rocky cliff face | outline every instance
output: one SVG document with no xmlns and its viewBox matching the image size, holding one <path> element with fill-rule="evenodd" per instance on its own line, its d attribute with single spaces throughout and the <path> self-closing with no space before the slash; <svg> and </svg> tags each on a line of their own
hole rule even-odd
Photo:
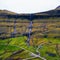
<svg viewBox="0 0 60 60">
<path fill-rule="evenodd" d="M 60 10 L 60 6 L 59 5 L 56 9 L 56 10 Z"/>
<path fill-rule="evenodd" d="M 5 10 L 0 10 L 0 38 L 3 37 L 1 38 L 6 37 L 4 38 L 12 36 L 13 32 L 16 31 L 17 32 L 17 36 L 23 33 L 24 35 L 28 34 L 29 29 L 28 31 L 28 29 L 30 21 L 31 19 L 33 21 L 32 28 L 32 34 L 31 32 L 32 36 L 37 35 L 41 37 L 45 36 L 46 38 L 46 36 L 51 37 L 56 37 L 56 36 L 60 37 L 60 11 L 58 6 L 56 9 L 44 12 L 31 14 L 19 14 Z"/>
</svg>

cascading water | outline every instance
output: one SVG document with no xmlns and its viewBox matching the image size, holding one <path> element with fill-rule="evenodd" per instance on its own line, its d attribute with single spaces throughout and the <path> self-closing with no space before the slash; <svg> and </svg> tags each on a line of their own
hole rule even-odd
<svg viewBox="0 0 60 60">
<path fill-rule="evenodd" d="M 29 30 L 28 34 L 27 45 L 30 46 L 30 40 L 32 29 L 32 22 L 33 24 L 32 19 L 32 15 L 30 13 L 30 21 L 28 29 Z"/>
</svg>

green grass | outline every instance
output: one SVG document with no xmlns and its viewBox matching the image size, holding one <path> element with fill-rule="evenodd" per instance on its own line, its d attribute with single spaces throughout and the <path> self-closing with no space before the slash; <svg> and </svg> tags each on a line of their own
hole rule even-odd
<svg viewBox="0 0 60 60">
<path fill-rule="evenodd" d="M 26 42 L 27 38 L 26 36 L 22 36 L 15 38 L 11 38 L 3 40 L 0 40 L 0 58 L 2 58 L 2 60 L 3 60 L 9 57 L 13 52 L 18 51 L 24 48 L 25 50 L 25 51 L 13 56 L 11 56 L 15 59 L 20 57 L 21 58 L 25 59 L 26 58 L 30 58 L 29 53 L 29 51 L 34 52 L 35 54 L 37 46 L 36 48 L 32 46 L 27 46 Z M 48 44 L 43 44 L 43 47 L 40 49 L 39 50 L 42 57 L 44 57 L 48 60 L 60 60 L 59 57 L 60 56 L 56 53 L 56 49 L 55 44 L 60 44 L 60 39 L 56 38 L 57 39 L 51 38 L 42 38 L 48 42 L 52 42 Z M 49 56 L 45 53 L 47 52 L 50 52 L 56 54 L 56 57 Z M 31 59 L 34 60 L 41 60 L 38 58 L 34 58 L 36 59 Z M 28 51 L 26 51 L 27 49 Z"/>
<path fill-rule="evenodd" d="M 45 57 L 47 60 L 60 60 L 60 56 L 58 55 L 56 51 L 56 47 L 55 44 L 60 44 L 60 39 L 56 38 L 57 39 L 51 38 L 43 38 L 49 42 L 52 42 L 48 44 L 44 44 L 42 48 L 40 49 L 39 50 L 41 54 L 41 56 Z M 46 52 L 49 52 L 55 54 L 57 55 L 54 57 L 47 55 Z"/>
</svg>

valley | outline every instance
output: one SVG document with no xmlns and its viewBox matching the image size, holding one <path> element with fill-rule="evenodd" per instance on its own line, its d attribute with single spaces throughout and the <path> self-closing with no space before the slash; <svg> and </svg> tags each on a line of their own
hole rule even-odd
<svg viewBox="0 0 60 60">
<path fill-rule="evenodd" d="M 31 14 L 16 14 L 16 13 L 5 10 L 0 10 L 0 60 L 60 60 L 60 8 L 58 9 L 57 7 L 56 9 L 44 12 Z"/>
</svg>

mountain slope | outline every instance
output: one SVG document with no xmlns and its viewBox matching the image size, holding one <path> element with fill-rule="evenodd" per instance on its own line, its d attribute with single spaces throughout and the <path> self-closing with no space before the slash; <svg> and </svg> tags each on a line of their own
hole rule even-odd
<svg viewBox="0 0 60 60">
<path fill-rule="evenodd" d="M 6 10 L 0 10 L 0 17 L 4 17 L 13 18 L 21 18 L 28 19 L 29 21 L 31 15 L 31 19 L 36 19 L 45 18 L 56 17 L 60 17 L 60 7 L 59 5 L 56 9 L 44 12 L 40 12 L 31 14 L 32 15 L 28 14 L 19 14 Z"/>
<path fill-rule="evenodd" d="M 57 8 L 49 11 L 38 13 L 35 14 L 42 15 L 60 15 L 60 6 L 57 7 Z"/>
<path fill-rule="evenodd" d="M 15 15 L 17 13 L 13 12 L 6 10 L 0 10 L 0 14 L 8 14 Z"/>
</svg>

